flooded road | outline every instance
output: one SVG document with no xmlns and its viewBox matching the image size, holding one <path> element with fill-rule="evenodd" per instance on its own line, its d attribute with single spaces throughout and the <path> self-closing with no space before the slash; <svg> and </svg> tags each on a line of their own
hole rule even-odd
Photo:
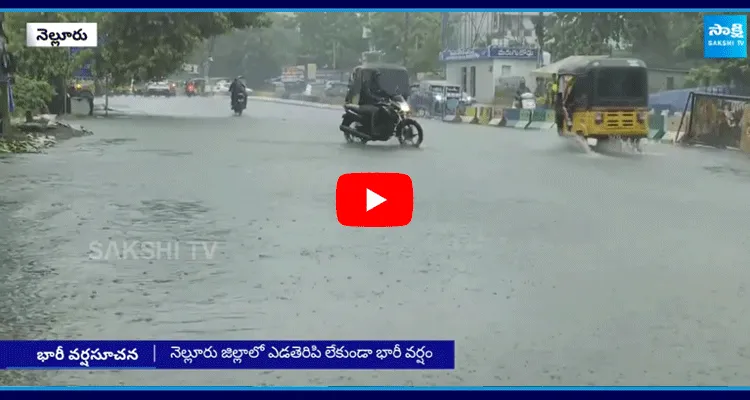
<svg viewBox="0 0 750 400">
<path fill-rule="evenodd" d="M 650 146 L 643 157 L 620 157 L 581 153 L 552 134 L 426 122 L 424 149 L 401 149 L 391 144 L 350 148 L 336 129 L 340 111 L 252 102 L 243 117 L 231 117 L 226 99 L 114 99 L 111 106 L 142 114 L 136 117 L 84 121 L 94 135 L 62 142 L 48 154 L 0 158 L 0 247 L 0 338 L 14 339 L 455 339 L 457 352 L 456 371 L 36 371 L 0 373 L 0 384 L 22 385 L 740 385 L 750 380 L 749 246 L 750 163 L 744 156 L 729 152 Z M 415 188 L 415 213 L 411 225 L 403 229 L 359 230 L 340 227 L 335 219 L 334 190 L 339 174 L 356 171 L 398 171 L 411 175 Z M 212 243 L 214 253 L 168 248 L 159 257 L 94 254 L 92 246 L 136 241 L 152 243 Z"/>
</svg>

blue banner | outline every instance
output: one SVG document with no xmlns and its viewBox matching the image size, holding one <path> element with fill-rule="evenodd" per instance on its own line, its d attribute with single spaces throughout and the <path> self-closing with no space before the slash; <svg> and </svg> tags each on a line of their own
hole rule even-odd
<svg viewBox="0 0 750 400">
<path fill-rule="evenodd" d="M 266 370 L 297 369 L 455 369 L 455 341 L 449 341 L 0 341 L 0 368 L 5 369 L 261 369 Z"/>
<path fill-rule="evenodd" d="M 525 48 L 505 47 L 493 45 L 484 48 L 466 49 L 446 49 L 440 53 L 440 61 L 460 61 L 484 59 L 506 59 L 529 60 L 537 60 L 539 56 L 539 50 L 534 48 Z"/>
</svg>

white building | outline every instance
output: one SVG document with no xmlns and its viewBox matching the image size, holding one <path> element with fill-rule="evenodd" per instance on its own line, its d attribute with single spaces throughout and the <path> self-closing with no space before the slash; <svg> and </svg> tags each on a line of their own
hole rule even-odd
<svg viewBox="0 0 750 400">
<path fill-rule="evenodd" d="M 446 63 L 446 80 L 462 87 L 464 91 L 481 103 L 492 103 L 498 87 L 502 89 L 501 82 L 511 80 L 516 82 L 523 78 L 531 90 L 535 89 L 535 80 L 530 73 L 539 66 L 539 50 L 534 48 L 512 48 L 492 45 L 483 48 L 456 50 L 445 50 L 440 55 L 440 60 Z M 544 52 L 544 64 L 550 64 L 550 53 Z"/>
<path fill-rule="evenodd" d="M 501 45 L 507 46 L 514 43 L 535 47 L 538 45 L 534 31 L 534 18 L 538 17 L 540 13 L 526 12 L 465 12 L 461 13 L 452 13 L 450 17 L 454 37 L 449 40 L 451 47 L 458 48 L 472 48 L 489 44 L 495 39 Z M 553 13 L 541 13 L 546 17 Z"/>
<path fill-rule="evenodd" d="M 449 20 L 453 34 L 447 41 L 448 47 L 440 55 L 440 60 L 446 63 L 446 80 L 462 86 L 463 90 L 480 102 L 491 103 L 495 96 L 497 87 L 501 88 L 508 81 L 517 82 L 523 79 L 529 88 L 535 90 L 535 80 L 530 73 L 539 66 L 551 63 L 550 56 L 546 51 L 541 58 L 534 30 L 533 18 L 539 17 L 539 13 L 508 12 L 467 12 L 451 14 Z M 542 13 L 547 16 L 552 13 Z"/>
</svg>

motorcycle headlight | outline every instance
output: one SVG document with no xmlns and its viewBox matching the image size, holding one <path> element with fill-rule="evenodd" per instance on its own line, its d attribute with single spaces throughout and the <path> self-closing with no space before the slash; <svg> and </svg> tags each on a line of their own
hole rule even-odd
<svg viewBox="0 0 750 400">
<path fill-rule="evenodd" d="M 410 107 L 407 103 L 403 102 L 399 104 L 399 106 L 401 111 L 406 113 L 410 112 Z"/>
</svg>

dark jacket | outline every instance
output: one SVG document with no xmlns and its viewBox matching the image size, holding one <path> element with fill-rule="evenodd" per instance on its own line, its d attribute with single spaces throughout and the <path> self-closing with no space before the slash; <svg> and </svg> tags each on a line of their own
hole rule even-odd
<svg viewBox="0 0 750 400">
<path fill-rule="evenodd" d="M 377 103 L 388 96 L 379 86 L 376 82 L 371 81 L 363 85 L 359 101 L 360 105 L 373 105 Z"/>
<path fill-rule="evenodd" d="M 246 89 L 245 85 L 240 81 L 239 80 L 235 80 L 230 84 L 229 91 L 234 95 L 238 93 L 243 93 Z"/>
</svg>

